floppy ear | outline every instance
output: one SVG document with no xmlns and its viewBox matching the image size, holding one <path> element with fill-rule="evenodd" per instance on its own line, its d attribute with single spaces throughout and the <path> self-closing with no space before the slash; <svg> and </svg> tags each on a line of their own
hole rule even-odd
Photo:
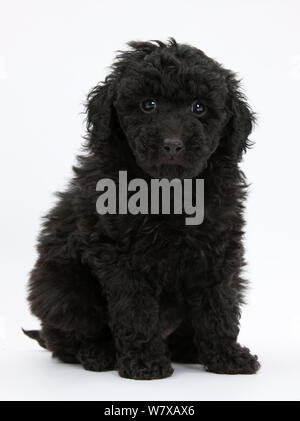
<svg viewBox="0 0 300 421">
<path fill-rule="evenodd" d="M 111 125 L 113 106 L 113 101 L 114 91 L 111 83 L 106 81 L 103 85 L 98 85 L 89 92 L 87 99 L 86 110 L 87 116 L 87 120 L 86 124 L 88 133 L 88 146 L 92 149 L 97 149 L 101 142 L 105 141 L 111 136 Z"/>
<path fill-rule="evenodd" d="M 238 88 L 238 83 L 232 75 L 228 79 L 229 98 L 228 99 L 228 113 L 229 117 L 228 122 L 225 128 L 225 137 L 226 153 L 232 158 L 240 162 L 243 153 L 252 146 L 252 142 L 248 138 L 252 130 L 255 120 L 254 114 L 247 103 L 245 98 Z"/>
</svg>

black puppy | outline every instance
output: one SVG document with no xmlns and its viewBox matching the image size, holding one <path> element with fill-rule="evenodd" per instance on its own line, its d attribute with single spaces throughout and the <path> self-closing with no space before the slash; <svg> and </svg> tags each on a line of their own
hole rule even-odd
<svg viewBox="0 0 300 421">
<path fill-rule="evenodd" d="M 62 361 L 82 364 L 85 369 L 98 371 L 117 369 L 121 376 L 137 379 L 152 379 L 170 376 L 173 372 L 171 361 L 201 363 L 211 372 L 255 374 L 259 367 L 258 358 L 237 343 L 240 314 L 245 282 L 240 276 L 243 261 L 243 203 L 246 193 L 246 182 L 238 165 L 243 153 L 251 145 L 248 139 L 253 123 L 253 116 L 240 91 L 235 75 L 197 49 L 171 40 L 166 44 L 159 42 L 130 42 L 131 50 L 121 53 L 113 66 L 113 70 L 103 83 L 95 87 L 88 96 L 86 145 L 88 153 L 80 158 L 68 190 L 60 194 L 58 203 L 46 217 L 38 244 L 39 258 L 31 274 L 29 299 L 32 311 L 42 322 L 41 331 L 25 331 Z M 202 225 L 185 226 L 184 215 L 99 215 L 96 210 L 97 193 L 96 185 L 100 178 L 110 178 L 117 183 L 119 170 L 127 171 L 129 180 L 138 177 L 150 182 L 151 178 L 203 178 L 205 185 L 205 216 Z"/>
</svg>

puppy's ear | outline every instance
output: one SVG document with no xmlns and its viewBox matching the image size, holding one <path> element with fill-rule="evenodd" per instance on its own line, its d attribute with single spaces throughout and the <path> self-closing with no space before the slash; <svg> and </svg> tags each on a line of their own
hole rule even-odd
<svg viewBox="0 0 300 421">
<path fill-rule="evenodd" d="M 227 107 L 228 113 L 228 122 L 225 128 L 225 137 L 226 153 L 232 158 L 237 161 L 240 161 L 243 153 L 252 146 L 252 142 L 248 138 L 253 128 L 255 122 L 255 118 L 254 114 L 247 103 L 245 98 L 239 90 L 239 83 L 231 73 L 227 80 L 229 93 L 228 98 L 228 103 Z"/>
<path fill-rule="evenodd" d="M 98 85 L 89 92 L 87 99 L 86 110 L 87 116 L 86 123 L 88 134 L 88 146 L 92 149 L 97 149 L 97 146 L 102 142 L 107 140 L 110 136 L 111 132 L 113 105 L 114 90 L 111 82 L 105 82 L 104 84 Z"/>
</svg>

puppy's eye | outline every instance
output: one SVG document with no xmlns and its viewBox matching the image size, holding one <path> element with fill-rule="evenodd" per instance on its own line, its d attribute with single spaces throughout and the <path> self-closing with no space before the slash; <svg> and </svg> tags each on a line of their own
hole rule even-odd
<svg viewBox="0 0 300 421">
<path fill-rule="evenodd" d="M 203 116 L 206 112 L 206 106 L 200 102 L 198 101 L 194 101 L 191 108 L 192 112 L 198 115 L 199 116 Z"/>
<path fill-rule="evenodd" d="M 142 101 L 140 105 L 141 110 L 146 113 L 151 113 L 155 111 L 157 106 L 157 104 L 155 100 L 153 99 L 146 99 Z"/>
</svg>

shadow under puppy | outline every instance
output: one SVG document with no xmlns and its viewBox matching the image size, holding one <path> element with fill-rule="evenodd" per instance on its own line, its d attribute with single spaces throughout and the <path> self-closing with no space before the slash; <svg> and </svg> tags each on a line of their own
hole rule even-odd
<svg viewBox="0 0 300 421">
<path fill-rule="evenodd" d="M 31 274 L 29 286 L 29 300 L 32 312 L 41 320 L 41 331 L 24 331 L 64 362 L 81 363 L 85 369 L 97 371 L 117 369 L 121 376 L 136 379 L 155 379 L 170 376 L 173 372 L 171 361 L 203 364 L 207 370 L 215 373 L 254 374 L 259 368 L 258 358 L 237 343 L 240 314 L 245 282 L 239 274 L 243 265 L 243 203 L 246 193 L 246 182 L 238 164 L 250 143 L 248 139 L 253 123 L 253 115 L 240 91 L 235 75 L 197 49 L 171 39 L 167 42 L 129 42 L 131 50 L 119 53 L 110 75 L 89 93 L 87 107 L 87 154 L 78 158 L 78 163 L 68 189 L 60 194 L 56 205 L 45 218 L 38 244 L 39 257 Z M 118 183 L 118 171 L 127 171 L 128 179 L 143 178 L 149 184 L 152 178 L 203 178 L 205 185 L 205 216 L 202 225 L 185 226 L 185 215 L 145 215 L 115 214 L 99 215 L 96 210 L 97 193 L 96 185 L 100 178 L 109 178 Z"/>
</svg>

